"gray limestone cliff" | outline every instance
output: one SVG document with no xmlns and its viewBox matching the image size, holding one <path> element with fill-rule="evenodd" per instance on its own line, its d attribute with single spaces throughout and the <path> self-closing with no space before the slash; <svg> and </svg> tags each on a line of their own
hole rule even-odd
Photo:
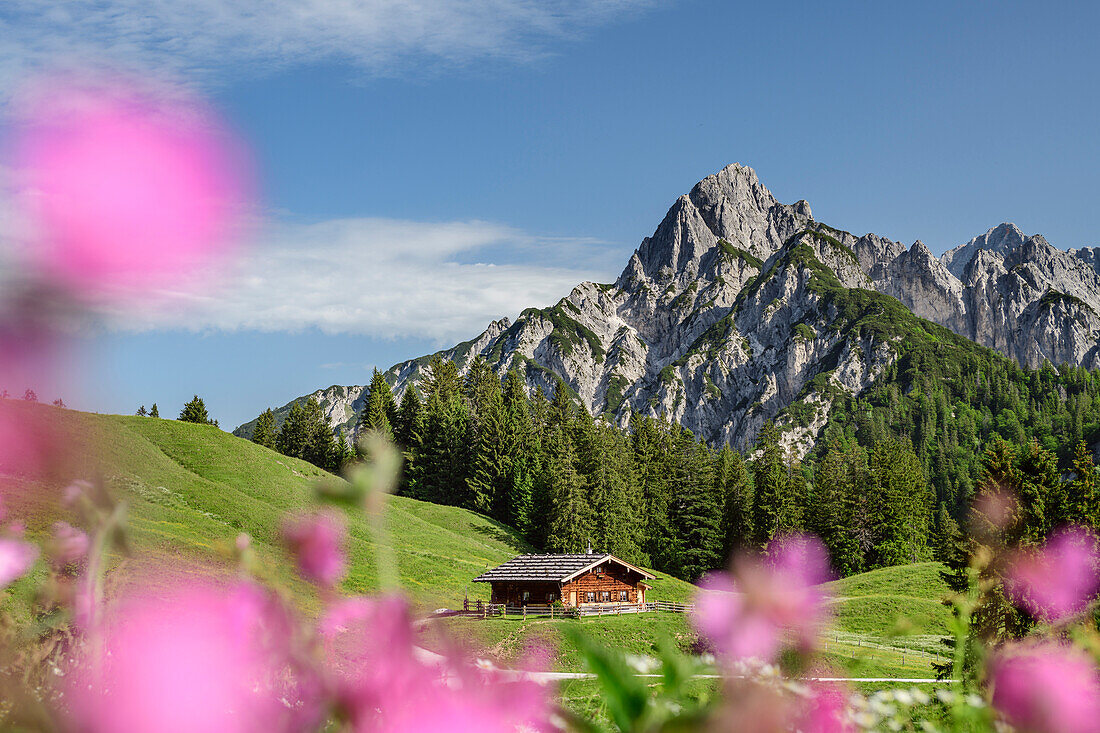
<svg viewBox="0 0 1100 733">
<path fill-rule="evenodd" d="M 784 442 L 798 453 L 805 453 L 826 421 L 836 396 L 859 394 L 900 355 L 906 334 L 929 334 L 937 325 L 1034 368 L 1044 361 L 1100 367 L 1100 248 L 1065 251 L 1052 247 L 1040 236 L 1025 236 L 1012 224 L 1003 224 L 938 258 L 920 241 L 908 247 L 871 233 L 859 237 L 815 221 L 808 203 L 780 204 L 749 167 L 734 164 L 700 182 L 674 203 L 652 235 L 643 240 L 614 284 L 581 283 L 553 307 L 525 310 L 513 322 L 502 318 L 474 339 L 439 353 L 464 368 L 479 355 L 500 374 L 518 368 L 531 389 L 551 390 L 560 377 L 589 411 L 625 426 L 631 413 L 666 414 L 713 444 L 751 445 L 764 421 L 775 420 L 784 432 Z M 314 392 L 334 428 L 353 434 L 366 387 L 332 387 Z M 398 395 L 424 376 L 429 356 L 391 366 L 386 375 Z M 251 423 L 238 427 L 238 434 L 250 435 Z"/>
</svg>

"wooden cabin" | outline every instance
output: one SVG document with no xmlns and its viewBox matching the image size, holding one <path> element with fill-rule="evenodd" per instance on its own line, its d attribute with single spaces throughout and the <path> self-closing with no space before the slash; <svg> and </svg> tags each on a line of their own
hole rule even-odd
<svg viewBox="0 0 1100 733">
<path fill-rule="evenodd" d="M 650 573 L 608 554 L 589 553 L 585 554 L 541 554 L 519 556 L 475 578 L 474 582 L 491 583 L 491 602 L 510 606 L 543 605 L 557 601 L 573 607 L 589 604 L 644 604 L 646 591 L 649 587 L 644 581 L 655 577 Z"/>
</svg>

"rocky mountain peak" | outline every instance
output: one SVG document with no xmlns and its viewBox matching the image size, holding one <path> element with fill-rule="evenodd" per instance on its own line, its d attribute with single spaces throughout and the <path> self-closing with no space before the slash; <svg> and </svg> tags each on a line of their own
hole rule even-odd
<svg viewBox="0 0 1100 733">
<path fill-rule="evenodd" d="M 779 249 L 786 240 L 813 219 L 810 207 L 804 200 L 792 205 L 780 204 L 760 181 L 752 167 L 732 164 L 698 182 L 688 194 L 679 196 L 651 237 L 645 238 L 620 278 L 620 284 L 644 277 L 661 283 L 675 279 L 685 284 L 700 275 L 720 242 L 759 259 L 766 259 Z"/>
<path fill-rule="evenodd" d="M 481 335 L 440 353 L 465 371 L 479 355 L 502 377 L 511 368 L 521 372 L 530 390 L 552 391 L 560 379 L 588 411 L 625 425 L 632 413 L 669 417 L 714 444 L 748 447 L 765 421 L 774 420 L 785 433 L 784 444 L 803 454 L 827 421 L 835 399 L 860 394 L 892 364 L 914 339 L 966 345 L 965 339 L 998 350 L 1025 366 L 1036 367 L 1046 361 L 1100 367 L 1100 249 L 1058 250 L 1039 235 L 1028 237 L 1010 222 L 998 226 L 937 258 L 920 239 L 909 247 L 872 233 L 858 236 L 814 220 L 808 203 L 780 204 L 749 167 L 735 164 L 703 179 L 674 202 L 651 236 L 641 242 L 615 285 L 582 284 L 553 306 L 527 309 L 514 320 L 495 320 Z M 354 431 L 365 387 L 333 388 L 316 393 L 333 425 Z M 425 376 L 426 357 L 397 364 L 385 374 L 398 395 Z"/>
<path fill-rule="evenodd" d="M 982 250 L 999 254 L 1003 256 L 1021 246 L 1027 238 L 1015 224 L 1009 223 L 1003 223 L 990 229 L 984 234 L 973 238 L 965 244 L 948 251 L 940 259 L 956 277 L 965 281 L 964 275 L 969 264 L 977 252 Z"/>
</svg>

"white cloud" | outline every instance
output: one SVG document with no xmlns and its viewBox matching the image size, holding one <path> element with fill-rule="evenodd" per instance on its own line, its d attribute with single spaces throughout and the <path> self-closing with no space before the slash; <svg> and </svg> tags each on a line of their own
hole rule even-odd
<svg viewBox="0 0 1100 733">
<path fill-rule="evenodd" d="M 222 285 L 203 294 L 165 293 L 158 303 L 101 312 L 103 323 L 111 330 L 133 331 L 169 329 L 291 331 L 316 328 L 328 333 L 349 333 L 385 337 L 423 337 L 445 344 L 477 335 L 493 319 L 516 316 L 525 307 L 551 305 L 584 280 L 612 280 L 616 271 L 606 266 L 615 250 L 587 240 L 540 239 L 503 225 L 479 221 L 430 223 L 385 219 L 356 218 L 301 225 L 275 225 L 261 237 L 266 244 L 246 252 Z M 506 246 L 523 250 L 523 264 L 497 264 L 477 261 L 477 252 L 498 251 Z M 564 250 L 573 261 L 571 266 L 557 265 Z"/>
<path fill-rule="evenodd" d="M 526 61 L 544 54 L 548 43 L 570 37 L 653 4 L 659 0 L 66 0 L 7 0 L 0 5 L 0 83 L 7 83 L 46 68 L 71 66 L 85 71 L 93 64 L 189 79 L 255 73 L 302 64 L 333 61 L 350 64 L 370 74 L 388 74 L 414 65 L 423 69 L 464 64 L 487 57 Z"/>
</svg>

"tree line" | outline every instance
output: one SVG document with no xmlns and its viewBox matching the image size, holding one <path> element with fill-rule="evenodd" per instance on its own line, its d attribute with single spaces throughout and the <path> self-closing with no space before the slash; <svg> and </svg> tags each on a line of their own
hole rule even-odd
<svg viewBox="0 0 1100 733">
<path fill-rule="evenodd" d="M 399 445 L 407 461 L 399 491 L 409 497 L 478 511 L 518 530 L 531 543 L 550 552 L 583 552 L 590 541 L 596 549 L 690 580 L 724 565 L 731 552 L 760 549 L 779 533 L 810 530 L 824 539 L 837 572 L 846 575 L 891 565 L 950 557 L 964 506 L 940 493 L 926 443 L 912 438 L 904 421 L 885 422 L 876 414 L 852 426 L 831 423 L 817 450 L 801 461 L 783 446 L 780 432 L 769 422 L 744 455 L 726 445 L 715 449 L 668 419 L 633 414 L 627 431 L 579 406 L 562 381 L 549 397 L 539 389 L 529 396 L 523 377 L 513 369 L 500 379 L 483 359 L 477 357 L 464 377 L 454 363 L 435 357 L 420 384 L 408 387 L 399 404 L 383 374 L 374 372 L 361 416 L 361 430 L 378 430 Z M 1071 518 L 1094 526 L 1099 513 L 1093 493 L 1084 499 L 1059 470 L 1059 455 L 1034 439 L 1018 445 L 992 430 L 978 444 L 975 482 L 981 480 L 983 447 L 998 445 L 1019 467 L 1015 489 L 1043 500 L 1039 533 Z M 334 471 L 354 456 L 343 435 L 333 435 L 315 399 L 294 405 L 284 424 L 276 430 L 274 412 L 267 410 L 258 418 L 252 440 Z M 1091 457 L 1082 442 L 1071 467 L 1092 476 Z"/>
</svg>

